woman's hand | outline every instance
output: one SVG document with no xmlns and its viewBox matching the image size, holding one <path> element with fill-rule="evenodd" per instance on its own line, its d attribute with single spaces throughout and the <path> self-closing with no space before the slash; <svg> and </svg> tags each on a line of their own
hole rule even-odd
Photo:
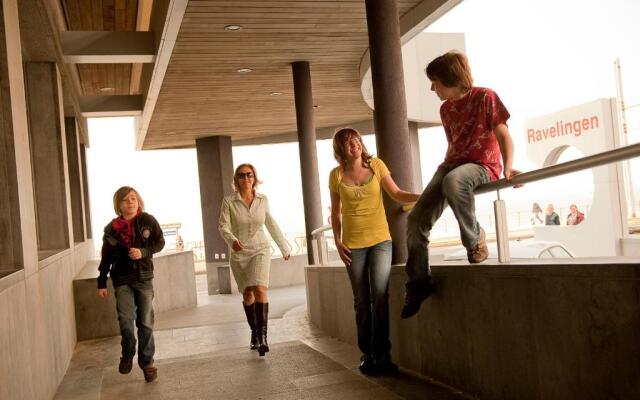
<svg viewBox="0 0 640 400">
<path fill-rule="evenodd" d="M 290 254 L 283 257 L 285 261 L 288 261 L 290 259 L 290 255 Z"/>
<path fill-rule="evenodd" d="M 238 240 L 236 240 L 232 245 L 232 249 L 237 252 L 242 250 L 244 249 L 244 245 Z"/>
<path fill-rule="evenodd" d="M 352 261 L 350 257 L 350 249 L 344 245 L 341 241 L 336 241 L 335 243 L 341 259 L 345 264 L 346 266 L 350 266 Z"/>
<path fill-rule="evenodd" d="M 108 290 L 105 288 L 101 288 L 103 289 L 98 289 L 97 292 L 98 297 L 105 298 L 108 296 Z"/>
<path fill-rule="evenodd" d="M 136 248 L 130 248 L 128 253 L 129 257 L 133 260 L 137 260 L 142 258 L 142 254 L 140 249 Z"/>
</svg>

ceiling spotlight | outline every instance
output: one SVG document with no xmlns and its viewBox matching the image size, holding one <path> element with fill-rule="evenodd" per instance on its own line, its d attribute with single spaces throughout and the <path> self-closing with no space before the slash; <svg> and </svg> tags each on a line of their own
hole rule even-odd
<svg viewBox="0 0 640 400">
<path fill-rule="evenodd" d="M 312 106 L 316 109 L 318 109 L 322 107 L 319 105 L 316 105 Z"/>
<path fill-rule="evenodd" d="M 239 73 L 244 74 L 252 72 L 252 69 L 248 68 L 241 68 L 236 71 Z"/>
<path fill-rule="evenodd" d="M 282 92 L 274 91 L 275 92 L 271 92 L 270 95 L 273 96 L 278 96 L 282 95 Z"/>
<path fill-rule="evenodd" d="M 227 31 L 238 31 L 244 28 L 240 25 L 232 24 L 228 25 L 227 25 L 223 28 Z"/>
<path fill-rule="evenodd" d="M 115 90 L 115 88 L 111 87 L 103 87 L 99 89 L 102 92 L 110 92 Z"/>
<path fill-rule="evenodd" d="M 167 131 L 169 132 L 164 132 L 165 135 L 175 135 L 178 133 L 174 131 Z"/>
</svg>

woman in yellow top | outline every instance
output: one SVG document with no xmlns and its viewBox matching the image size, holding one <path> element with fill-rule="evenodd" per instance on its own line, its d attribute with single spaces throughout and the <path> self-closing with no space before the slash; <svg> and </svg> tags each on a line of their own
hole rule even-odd
<svg viewBox="0 0 640 400">
<path fill-rule="evenodd" d="M 383 204 L 382 189 L 394 200 L 400 203 L 409 203 L 417 201 L 419 194 L 406 192 L 399 189 L 383 161 L 373 157 L 368 153 L 360 135 L 354 128 L 344 128 L 335 133 L 333 140 L 334 157 L 340 165 L 332 170 L 330 174 L 329 185 L 331 197 L 331 220 L 335 243 L 341 258 L 347 268 L 354 296 L 354 304 L 358 337 L 358 345 L 363 354 L 360 366 L 361 373 L 370 375 L 395 373 L 398 367 L 391 360 L 390 353 L 389 326 L 388 287 L 391 265 L 391 239 Z"/>
</svg>

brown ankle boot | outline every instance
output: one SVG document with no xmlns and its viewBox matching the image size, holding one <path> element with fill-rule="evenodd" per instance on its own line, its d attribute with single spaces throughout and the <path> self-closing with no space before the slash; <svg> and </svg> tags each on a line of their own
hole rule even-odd
<svg viewBox="0 0 640 400">
<path fill-rule="evenodd" d="M 476 246 L 472 249 L 467 251 L 468 259 L 469 263 L 479 263 L 485 261 L 488 257 L 489 251 L 486 242 L 486 235 L 484 229 L 480 228 L 479 237 Z"/>
<path fill-rule="evenodd" d="M 255 307 L 255 303 L 246 306 L 243 302 L 243 305 L 247 320 L 251 330 L 251 334 L 250 349 L 253 350 L 257 350 L 259 345 L 258 340 L 258 335 L 256 318 Z"/>
<path fill-rule="evenodd" d="M 268 314 L 269 303 L 261 303 L 255 302 L 255 311 L 257 324 L 258 340 L 258 351 L 260 356 L 264 356 L 266 352 L 269 352 L 269 348 L 267 340 L 267 336 Z"/>
</svg>

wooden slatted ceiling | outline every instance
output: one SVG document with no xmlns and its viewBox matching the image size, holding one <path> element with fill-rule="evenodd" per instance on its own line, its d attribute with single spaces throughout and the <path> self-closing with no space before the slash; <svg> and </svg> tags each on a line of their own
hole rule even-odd
<svg viewBox="0 0 640 400">
<path fill-rule="evenodd" d="M 118 31 L 136 31 L 136 25 L 138 0 L 62 0 L 68 24 L 69 30 Z M 125 95 L 130 94 L 131 64 L 81 64 L 77 66 L 84 95 L 90 96 L 94 95 Z M 113 90 L 103 91 L 102 88 L 113 88 Z"/>
<path fill-rule="evenodd" d="M 143 149 L 195 146 L 195 139 L 215 135 L 228 135 L 238 139 L 254 138 L 296 131 L 296 127 L 291 62 L 302 60 L 310 62 L 314 101 L 320 107 L 316 109 L 315 120 L 316 127 L 339 125 L 371 118 L 372 113 L 362 99 L 358 70 L 360 59 L 368 46 L 368 40 L 364 0 L 253 1 L 191 0 L 188 5 L 146 137 Z M 421 1 L 399 1 L 399 14 L 403 14 Z M 244 26 L 241 31 L 234 32 L 224 31 L 224 25 L 237 24 Z M 239 74 L 236 70 L 244 67 L 254 69 L 250 74 Z M 275 91 L 284 93 L 279 96 L 270 96 Z"/>
</svg>

